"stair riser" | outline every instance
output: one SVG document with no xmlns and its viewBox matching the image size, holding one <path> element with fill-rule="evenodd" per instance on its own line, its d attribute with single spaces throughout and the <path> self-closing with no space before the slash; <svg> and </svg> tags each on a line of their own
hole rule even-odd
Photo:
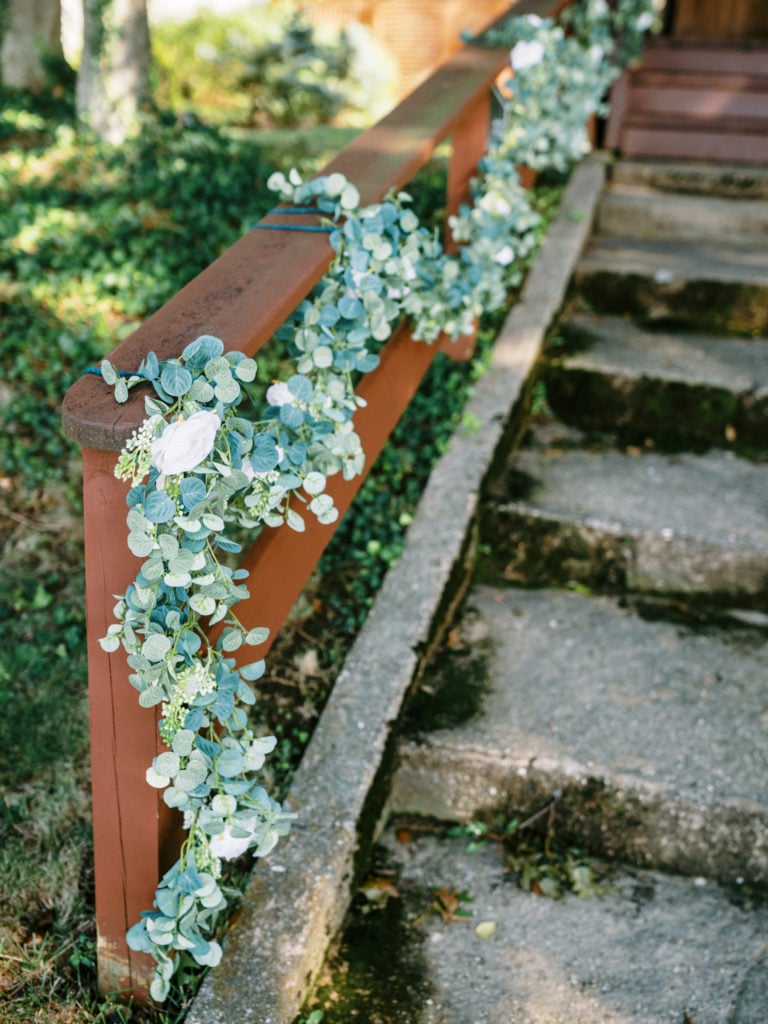
<svg viewBox="0 0 768 1024">
<path fill-rule="evenodd" d="M 680 196 L 679 201 L 670 201 L 666 196 L 659 201 L 647 196 L 629 196 L 610 191 L 605 194 L 598 211 L 597 229 L 601 234 L 639 239 L 673 239 L 679 241 L 720 241 L 725 238 L 741 242 L 763 242 L 768 248 L 768 203 L 760 204 L 751 203 L 746 207 L 720 200 L 706 204 Z"/>
<path fill-rule="evenodd" d="M 722 196 L 733 198 L 768 199 L 768 172 L 763 168 L 712 166 L 669 162 L 657 163 L 641 161 L 623 160 L 614 165 L 612 179 L 616 184 L 640 185 L 665 191 Z"/>
<path fill-rule="evenodd" d="M 709 125 L 709 130 L 690 124 L 683 130 L 678 129 L 667 130 L 661 118 L 653 127 L 635 124 L 630 117 L 622 129 L 620 147 L 624 156 L 675 160 L 684 159 L 758 165 L 768 163 L 768 136 L 763 134 L 732 130 L 727 120 Z"/>
<path fill-rule="evenodd" d="M 592 310 L 603 313 L 628 314 L 646 322 L 667 323 L 713 332 L 763 333 L 768 330 L 768 286 L 749 285 L 733 282 L 674 279 L 669 282 L 660 282 L 648 276 L 634 273 L 624 274 L 605 271 L 591 271 L 577 268 L 573 283 Z"/>
<path fill-rule="evenodd" d="M 551 366 L 544 373 L 548 403 L 561 421 L 588 431 L 616 431 L 625 444 L 641 444 L 649 436 L 663 449 L 680 449 L 689 446 L 738 444 L 768 448 L 768 402 L 754 399 L 751 395 L 736 395 L 724 389 L 686 384 L 645 377 L 634 380 L 588 370 Z"/>
<path fill-rule="evenodd" d="M 629 592 L 723 601 L 727 603 L 758 604 L 768 598 L 768 552 L 747 548 L 727 547 L 685 537 L 644 532 L 622 531 L 607 524 L 585 523 L 544 515 L 523 503 L 486 506 L 482 511 L 481 536 L 486 552 L 479 565 L 481 578 L 493 583 L 503 582 L 529 586 L 577 584 L 598 592 L 615 593 Z"/>
<path fill-rule="evenodd" d="M 544 757 L 517 752 L 502 759 L 488 757 L 477 751 L 452 749 L 438 737 L 421 746 L 403 744 L 400 749 L 400 767 L 394 778 L 392 797 L 393 812 L 443 821 L 491 820 L 497 815 L 525 819 L 550 804 L 555 793 L 561 793 L 554 810 L 553 827 L 557 839 L 602 857 L 691 876 L 709 877 L 727 885 L 738 881 L 763 888 L 768 886 L 768 812 L 748 802 L 699 803 L 695 798 L 673 797 L 650 784 L 604 780 L 578 764 L 564 767 Z"/>
</svg>

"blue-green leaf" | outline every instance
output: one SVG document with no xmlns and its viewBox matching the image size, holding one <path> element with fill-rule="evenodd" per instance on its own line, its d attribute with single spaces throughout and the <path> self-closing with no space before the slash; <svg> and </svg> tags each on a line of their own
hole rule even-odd
<svg viewBox="0 0 768 1024">
<path fill-rule="evenodd" d="M 188 392 L 192 384 L 193 379 L 191 373 L 184 367 L 176 363 L 166 363 L 163 368 L 160 377 L 160 382 L 164 391 L 171 396 L 178 397 L 182 396 Z"/>
<path fill-rule="evenodd" d="M 143 507 L 143 512 L 146 519 L 153 523 L 163 523 L 171 520 L 176 513 L 176 507 L 175 503 L 168 495 L 161 491 L 153 491 L 146 498 Z"/>
</svg>

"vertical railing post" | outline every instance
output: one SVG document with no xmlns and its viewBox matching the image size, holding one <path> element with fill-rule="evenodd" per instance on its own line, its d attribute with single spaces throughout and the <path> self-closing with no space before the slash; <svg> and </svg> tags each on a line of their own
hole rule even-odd
<svg viewBox="0 0 768 1024">
<path fill-rule="evenodd" d="M 112 622 L 116 595 L 122 595 L 135 577 L 138 561 L 127 548 L 126 485 L 114 478 L 115 452 L 83 449 L 87 629 L 98 969 L 99 989 L 103 992 L 129 992 L 140 1001 L 146 1000 L 146 986 L 154 965 L 150 957 L 129 950 L 125 940 L 126 930 L 139 919 L 140 911 L 150 908 L 159 877 L 162 848 L 172 836 L 174 820 L 156 791 L 145 782 L 145 771 L 159 748 L 155 715 L 138 705 L 138 694 L 128 681 L 129 669 L 123 649 L 107 655 L 98 643 Z"/>
<path fill-rule="evenodd" d="M 447 252 L 454 252 L 458 247 L 452 240 L 448 218 L 458 212 L 461 205 L 470 201 L 470 181 L 477 173 L 478 165 L 488 146 L 491 110 L 491 94 L 489 90 L 477 96 L 472 104 L 467 107 L 452 133 L 452 148 L 447 181 L 446 207 L 445 246 Z M 464 361 L 471 358 L 475 349 L 476 333 L 453 341 L 446 339 L 440 345 L 442 351 L 457 361 Z"/>
</svg>

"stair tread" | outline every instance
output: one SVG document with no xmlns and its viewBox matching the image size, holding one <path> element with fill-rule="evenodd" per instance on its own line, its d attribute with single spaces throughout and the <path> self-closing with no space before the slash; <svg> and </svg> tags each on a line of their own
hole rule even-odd
<svg viewBox="0 0 768 1024">
<path fill-rule="evenodd" d="M 728 238 L 730 244 L 745 244 L 758 243 L 764 248 L 768 247 L 768 200 L 698 195 L 679 195 L 654 189 L 650 186 L 617 182 L 605 190 L 598 209 L 597 226 L 598 234 L 631 235 L 635 238 L 668 238 L 681 240 L 712 241 L 720 248 L 724 237 Z"/>
<path fill-rule="evenodd" d="M 447 839 L 415 832 L 406 843 L 396 829 L 388 829 L 382 839 L 401 892 L 420 896 L 421 906 L 430 906 L 438 879 L 470 890 L 471 926 L 447 926 L 437 913 L 423 915 L 418 929 L 425 937 L 413 955 L 415 977 L 427 977 L 430 992 L 424 1024 L 449 1020 L 454 1024 L 619 1024 L 669 1024 L 687 1019 L 714 1024 L 756 1024 L 763 1021 L 767 990 L 764 949 L 768 910 L 764 908 L 745 913 L 716 885 L 640 870 L 611 872 L 608 889 L 597 899 L 581 899 L 572 894 L 557 900 L 540 897 L 509 882 L 509 867 L 497 843 L 475 844 L 470 850 L 464 838 Z M 400 992 L 406 975 L 398 958 L 379 956 L 375 975 L 378 992 Z M 372 930 L 371 915 L 364 916 L 349 940 L 355 946 Z M 473 936 L 473 927 L 485 920 L 497 928 L 491 942 Z M 409 1007 L 419 1005 L 418 995 L 410 997 Z"/>
<path fill-rule="evenodd" d="M 647 620 L 612 599 L 556 590 L 519 590 L 477 586 L 467 600 L 469 626 L 461 627 L 470 644 L 486 652 L 481 711 L 460 725 L 429 730 L 428 710 L 424 711 L 417 731 L 401 746 L 402 774 L 394 788 L 397 808 L 455 818 L 504 803 L 504 791 L 558 785 L 600 793 L 624 794 L 628 805 L 645 805 L 647 842 L 664 861 L 664 844 L 697 850 L 701 873 L 717 872 L 728 857 L 717 816 L 729 821 L 742 844 L 749 828 L 768 829 L 765 779 L 768 775 L 768 692 L 764 684 L 768 655 L 768 638 L 749 630 L 692 629 L 669 622 Z M 745 873 L 768 878 L 768 845 L 742 851 Z M 443 794 L 431 791 L 430 773 L 439 763 Z M 653 823 L 660 824 L 677 819 L 676 829 L 653 834 Z M 605 810 L 600 821 L 608 830 L 618 825 Z M 440 676 L 432 674 L 430 689 L 440 688 Z M 708 839 L 700 834 L 705 822 L 712 832 Z M 731 848 L 732 868 L 740 852 Z"/>
<path fill-rule="evenodd" d="M 768 167 L 746 167 L 741 164 L 715 166 L 690 159 L 652 159 L 626 158 L 616 162 L 612 169 L 612 187 L 618 184 L 647 186 L 679 197 L 690 194 L 723 195 L 734 198 L 756 198 L 765 199 L 768 195 Z"/>
<path fill-rule="evenodd" d="M 623 377 L 628 380 L 647 378 L 690 385 L 720 388 L 737 395 L 753 395 L 760 398 L 768 393 L 768 338 L 742 339 L 689 332 L 647 331 L 627 318 L 574 315 L 564 322 L 565 328 L 589 338 L 587 349 L 563 358 L 565 368 Z"/>
<path fill-rule="evenodd" d="M 724 244 L 717 242 L 691 242 L 662 239 L 658 240 L 597 236 L 588 246 L 577 268 L 577 275 L 605 271 L 626 275 L 631 274 L 652 277 L 658 284 L 671 283 L 676 280 L 690 281 L 741 282 L 748 285 L 768 286 L 768 252 L 764 244 Z"/>
<path fill-rule="evenodd" d="M 558 447 L 557 425 L 553 434 L 546 434 L 535 443 L 518 451 L 510 465 L 534 484 L 526 498 L 511 498 L 505 507 L 540 515 L 601 526 L 622 534 L 640 533 L 679 543 L 698 542 L 728 551 L 745 550 L 768 564 L 768 465 L 753 463 L 726 450 L 714 449 L 702 455 L 686 453 L 667 455 L 651 451 L 629 454 L 616 450 Z"/>
</svg>

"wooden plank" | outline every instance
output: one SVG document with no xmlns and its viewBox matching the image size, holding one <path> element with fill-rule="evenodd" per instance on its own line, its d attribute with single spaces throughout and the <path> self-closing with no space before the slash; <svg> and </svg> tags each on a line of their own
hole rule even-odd
<svg viewBox="0 0 768 1024">
<path fill-rule="evenodd" d="M 344 481 L 340 474 L 329 480 L 328 490 L 341 514 L 335 525 L 323 526 L 307 514 L 307 530 L 299 535 L 285 527 L 275 530 L 265 529 L 241 561 L 241 566 L 249 571 L 253 580 L 269 581 L 269 585 L 250 586 L 251 597 L 237 605 L 238 618 L 248 627 L 268 626 L 271 637 L 258 653 L 268 650 L 305 583 L 312 566 L 316 564 L 390 434 L 419 385 L 437 350 L 435 345 L 413 342 L 407 326 L 402 326 L 382 351 L 380 367 L 363 379 L 357 393 L 369 404 L 358 412 L 355 422 L 366 456 L 365 474 L 350 481 Z"/>
<path fill-rule="evenodd" d="M 708 73 L 743 74 L 763 76 L 768 74 L 768 46 L 760 43 L 742 46 L 686 43 L 679 40 L 654 37 L 649 40 L 643 56 L 642 68 L 646 70 L 697 71 Z"/>
<path fill-rule="evenodd" d="M 626 156 L 674 159 L 709 160 L 730 163 L 761 164 L 768 162 L 768 136 L 738 132 L 725 134 L 720 131 L 693 131 L 677 127 L 666 130 L 661 127 L 642 127 L 630 123 L 625 125 L 621 135 L 621 151 Z"/>
<path fill-rule="evenodd" d="M 650 114 L 656 113 L 662 116 L 671 112 L 677 117 L 687 116 L 693 118 L 739 118 L 754 122 L 757 131 L 762 126 L 768 127 L 768 87 L 762 91 L 753 90 L 734 91 L 717 79 L 697 87 L 690 87 L 672 80 L 650 84 L 644 78 L 632 85 L 631 104 L 633 115 Z"/>
<path fill-rule="evenodd" d="M 104 990 L 119 991 L 132 986 L 142 989 L 155 965 L 149 956 L 128 950 L 124 932 L 139 919 L 140 912 L 152 906 L 159 873 L 169 867 L 177 855 L 179 815 L 165 806 L 158 791 L 145 784 L 145 771 L 161 747 L 153 715 L 138 705 L 138 693 L 129 685 L 125 652 L 105 653 L 98 642 L 114 619 L 115 595 L 124 593 L 134 578 L 140 561 L 128 551 L 125 506 L 126 484 L 114 478 L 115 453 L 85 450 L 84 455 L 84 493 L 87 632 L 96 915 L 100 982 Z"/>
</svg>

